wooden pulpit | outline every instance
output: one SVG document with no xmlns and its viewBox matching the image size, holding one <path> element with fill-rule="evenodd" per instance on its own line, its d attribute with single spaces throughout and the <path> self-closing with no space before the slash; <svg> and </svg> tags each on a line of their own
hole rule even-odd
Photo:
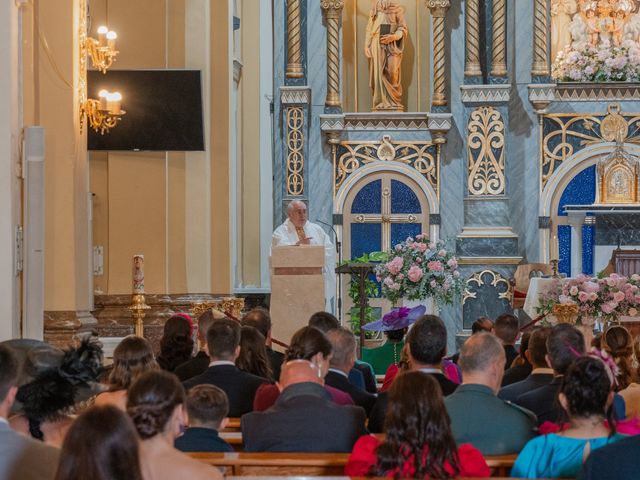
<svg viewBox="0 0 640 480">
<path fill-rule="evenodd" d="M 605 270 L 605 274 L 615 273 L 629 277 L 634 274 L 640 274 L 640 250 L 625 250 L 618 248 L 613 251 L 609 264 Z"/>
<path fill-rule="evenodd" d="M 325 287 L 323 271 L 325 260 L 325 246 L 302 245 L 300 246 L 280 246 L 272 247 L 271 260 L 271 294 L 270 311 L 272 319 L 272 337 L 288 344 L 294 332 L 307 325 L 311 314 L 325 310 Z"/>
</svg>

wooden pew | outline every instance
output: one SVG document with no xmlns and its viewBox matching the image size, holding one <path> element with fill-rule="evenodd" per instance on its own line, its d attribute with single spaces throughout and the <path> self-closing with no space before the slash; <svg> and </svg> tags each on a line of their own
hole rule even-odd
<svg viewBox="0 0 640 480">
<path fill-rule="evenodd" d="M 223 431 L 240 431 L 240 418 L 238 417 L 229 417 L 228 420 L 227 426 L 225 427 Z"/>
<path fill-rule="evenodd" d="M 189 453 L 191 457 L 221 468 L 225 475 L 249 476 L 344 476 L 344 470 L 349 454 L 339 453 L 261 453 L 235 452 L 233 453 Z M 508 477 L 517 455 L 513 455 L 491 456 L 485 457 L 486 461 L 492 472 L 492 477 Z"/>
</svg>

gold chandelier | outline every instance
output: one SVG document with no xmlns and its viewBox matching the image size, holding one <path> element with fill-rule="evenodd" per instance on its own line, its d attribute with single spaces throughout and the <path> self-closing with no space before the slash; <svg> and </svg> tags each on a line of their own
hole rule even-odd
<svg viewBox="0 0 640 480">
<path fill-rule="evenodd" d="M 86 0 L 80 0 L 79 43 L 79 77 L 78 92 L 80 103 L 79 113 L 80 129 L 81 133 L 84 124 L 85 118 L 91 128 L 103 135 L 116 125 L 126 113 L 121 107 L 122 95 L 118 92 L 109 92 L 102 89 L 99 94 L 99 99 L 87 99 L 87 57 L 91 58 L 93 67 L 105 74 L 108 68 L 110 68 L 119 53 L 116 49 L 117 34 L 104 26 L 98 27 L 98 40 L 87 36 L 87 9 Z"/>
</svg>

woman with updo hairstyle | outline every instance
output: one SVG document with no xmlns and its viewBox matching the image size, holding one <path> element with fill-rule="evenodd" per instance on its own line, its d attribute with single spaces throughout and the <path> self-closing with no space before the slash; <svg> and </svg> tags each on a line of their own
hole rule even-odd
<svg viewBox="0 0 640 480">
<path fill-rule="evenodd" d="M 575 478 L 591 451 L 626 437 L 617 433 L 612 408 L 613 399 L 614 365 L 612 359 L 599 352 L 595 352 L 575 360 L 563 378 L 557 400 L 563 409 L 568 420 L 568 427 L 558 433 L 552 433 L 534 438 L 527 443 L 517 458 L 511 473 L 512 477 L 531 478 Z"/>
<path fill-rule="evenodd" d="M 623 397 L 626 409 L 626 415 L 628 419 L 636 419 L 640 418 L 640 384 L 637 382 L 640 377 L 640 336 L 637 336 L 633 342 L 633 349 L 637 368 L 633 370 L 633 376 L 632 374 L 633 381 L 630 382 L 625 389 L 619 391 L 619 395 Z"/>
<path fill-rule="evenodd" d="M 82 413 L 71 426 L 65 438 L 60 455 L 58 467 L 54 480 L 143 480 L 140 465 L 138 436 L 131 420 L 125 412 L 112 405 L 93 406 Z"/>
<path fill-rule="evenodd" d="M 176 314 L 167 320 L 164 326 L 163 335 L 160 341 L 160 353 L 157 358 L 158 363 L 162 369 L 172 372 L 179 366 L 191 359 L 194 350 L 193 329 L 193 323 L 186 314 Z"/>
<path fill-rule="evenodd" d="M 256 328 L 249 326 L 242 326 L 241 330 L 240 347 L 240 353 L 235 363 L 238 368 L 249 373 L 271 380 L 273 380 L 273 374 L 265 343 L 265 337 Z"/>
<path fill-rule="evenodd" d="M 157 363 L 154 358 L 153 350 L 149 341 L 141 337 L 131 335 L 124 338 L 115 349 L 113 355 L 113 364 L 108 379 L 108 390 L 95 396 L 95 405 L 114 405 L 122 410 L 126 410 L 127 394 L 127 390 L 137 377 L 149 370 L 154 370 L 159 368 Z"/>
<path fill-rule="evenodd" d="M 618 391 L 626 389 L 629 385 L 637 380 L 637 373 L 632 366 L 632 359 L 634 351 L 633 344 L 633 338 L 627 329 L 620 325 L 614 325 L 606 329 L 602 336 L 602 347 L 613 359 L 617 365 L 619 370 L 617 377 L 617 384 L 614 390 Z"/>
<path fill-rule="evenodd" d="M 289 346 L 285 353 L 283 365 L 290 361 L 297 360 L 307 360 L 317 367 L 319 377 L 323 380 L 328 371 L 332 350 L 332 345 L 323 332 L 313 327 L 305 326 L 294 333 Z M 257 388 L 253 406 L 255 411 L 263 411 L 270 407 L 274 404 L 280 393 L 277 384 L 264 384 Z M 325 388 L 330 394 L 334 402 L 340 405 L 354 405 L 352 398 L 346 393 L 325 384 Z"/>
<path fill-rule="evenodd" d="M 481 453 L 469 443 L 457 446 L 450 427 L 450 418 L 446 410 L 439 384 L 431 375 L 416 371 L 400 373 L 393 382 L 389 391 L 388 404 L 385 420 L 385 439 L 381 440 L 372 435 L 362 436 L 355 444 L 345 468 L 345 473 L 349 476 L 382 476 L 398 478 L 417 478 L 444 479 L 460 477 L 490 477 L 490 470 Z"/>
<path fill-rule="evenodd" d="M 130 387 L 127 403 L 127 412 L 131 418 L 140 438 L 140 453 L 143 476 L 147 480 L 160 480 L 177 478 L 202 479 L 222 479 L 222 474 L 216 469 L 206 464 L 193 459 L 174 448 L 175 439 L 180 435 L 187 422 L 184 388 L 175 375 L 162 371 L 150 371 L 141 375 Z"/>
</svg>

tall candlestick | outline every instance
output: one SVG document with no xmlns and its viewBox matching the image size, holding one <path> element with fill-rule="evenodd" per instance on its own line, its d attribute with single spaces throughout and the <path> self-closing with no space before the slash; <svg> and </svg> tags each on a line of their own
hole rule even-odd
<svg viewBox="0 0 640 480">
<path fill-rule="evenodd" d="M 133 256 L 133 294 L 144 294 L 144 255 L 138 254 Z"/>
</svg>

